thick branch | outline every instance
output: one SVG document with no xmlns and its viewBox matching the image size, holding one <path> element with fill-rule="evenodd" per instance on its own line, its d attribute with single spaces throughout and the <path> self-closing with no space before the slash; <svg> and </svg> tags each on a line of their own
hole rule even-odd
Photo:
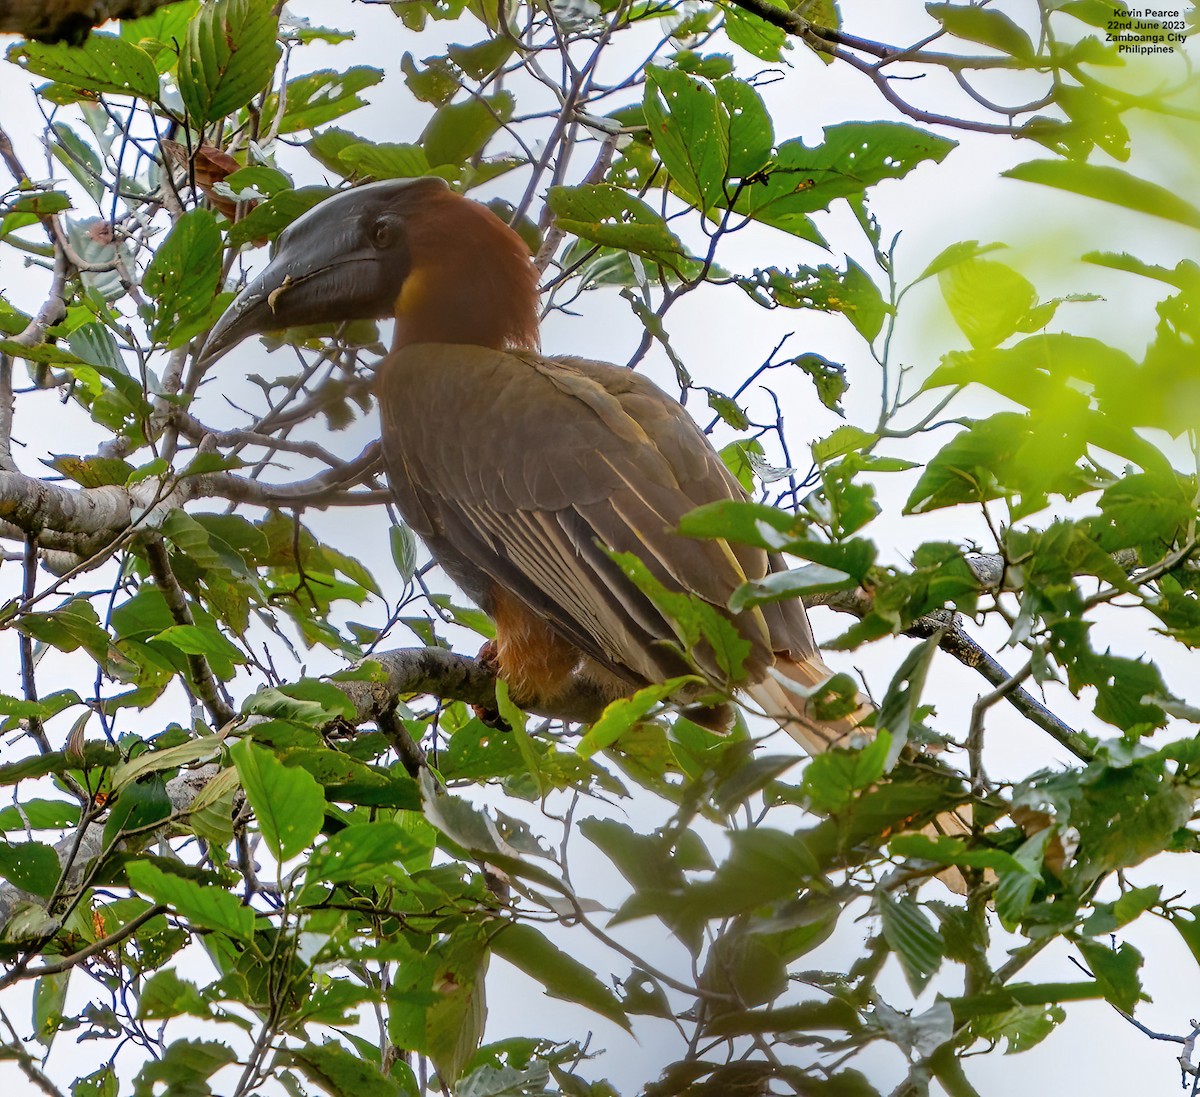
<svg viewBox="0 0 1200 1097">
<path fill-rule="evenodd" d="M 94 488 L 69 487 L 17 472 L 0 471 L 0 537 L 7 537 L 18 531 L 18 538 L 37 537 L 40 546 L 74 553 L 81 561 L 112 548 L 136 525 L 153 529 L 167 513 L 198 493 L 199 485 L 188 480 L 180 481 L 166 491 L 161 481 L 146 481 L 129 488 L 108 485 Z"/>
<path fill-rule="evenodd" d="M 184 477 L 165 491 L 162 480 L 145 481 L 129 488 L 110 485 L 93 488 L 73 487 L 17 472 L 0 470 L 0 537 L 36 536 L 41 545 L 86 557 L 105 548 L 136 524 L 152 530 L 167 512 L 197 498 L 217 498 L 267 507 L 323 506 L 335 502 L 377 503 L 387 498 L 386 493 L 366 492 L 350 495 L 346 489 L 370 479 L 382 470 L 379 445 L 373 442 L 356 458 L 307 479 L 288 484 L 270 485 L 228 473 Z"/>
<path fill-rule="evenodd" d="M 356 708 L 355 723 L 374 721 L 391 709 L 399 698 L 409 695 L 425 694 L 452 701 L 490 708 L 495 706 L 495 673 L 488 663 L 441 648 L 428 647 L 396 650 L 371 655 L 371 659 L 383 668 L 384 677 L 377 681 L 346 681 L 337 683 Z M 531 709 L 536 715 L 576 722 L 593 720 L 606 702 L 605 695 L 582 683 L 570 695 L 554 706 Z"/>
<path fill-rule="evenodd" d="M 0 33 L 18 34 L 40 41 L 51 42 L 66 41 L 77 46 L 85 39 L 92 28 L 110 20 L 135 18 L 148 14 L 173 0 L 0 0 Z"/>
</svg>

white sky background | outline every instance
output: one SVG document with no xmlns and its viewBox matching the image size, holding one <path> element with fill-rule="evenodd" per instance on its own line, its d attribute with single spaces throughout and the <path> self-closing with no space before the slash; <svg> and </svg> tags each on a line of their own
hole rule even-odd
<svg viewBox="0 0 1200 1097">
<path fill-rule="evenodd" d="M 1012 248 L 996 256 L 1029 276 L 1044 298 L 1078 292 L 1101 293 L 1104 303 L 1063 307 L 1054 328 L 1097 336 L 1139 357 L 1154 330 L 1154 289 L 1146 280 L 1074 261 L 1086 250 L 1125 251 L 1167 267 L 1197 254 L 1197 235 L 1190 230 L 998 176 L 1004 168 L 1043 154 L 1039 146 L 998 137 L 950 134 L 962 143 L 941 166 L 925 165 L 906 180 L 874 188 L 871 205 L 887 237 L 903 229 L 897 256 L 899 282 L 909 281 L 946 245 L 964 239 L 1006 241 Z M 878 400 L 877 372 L 846 320 L 809 312 L 766 312 L 732 289 L 698 291 L 682 300 L 667 317 L 672 342 L 698 382 L 730 391 L 791 331 L 788 353 L 812 350 L 848 365 L 852 386 L 846 402 L 849 422 L 873 423 Z M 984 1096 L 1020 1091 L 1104 1094 L 1165 1092 L 1179 1080 L 1170 1045 L 1152 1044 L 1103 1004 L 1070 1005 L 1068 1023 L 1031 1053 L 974 1059 L 968 1072 Z M 407 49 L 420 58 L 439 51 L 433 34 L 468 43 L 481 37 L 470 17 L 414 36 L 386 8 L 314 0 L 289 5 L 298 16 L 359 32 L 356 41 L 336 47 L 310 46 L 296 53 L 299 71 L 366 63 L 386 70 L 385 82 L 364 94 L 373 103 L 340 123 L 374 140 L 414 141 L 430 112 L 404 89 L 398 62 Z M 605 1022 L 544 998 L 539 987 L 495 961 L 490 982 L 489 1039 L 535 1031 L 559 1039 L 578 1038 L 588 1027 L 611 1053 L 585 1073 L 607 1076 L 627 1096 L 683 1052 L 674 1029 L 638 1018 L 641 1045 Z M 805 50 L 795 50 L 788 78 L 762 89 L 775 118 L 777 141 L 796 136 L 817 144 L 822 126 L 845 120 L 891 117 L 873 86 L 846 66 L 825 66 Z M 1148 957 L 1142 978 L 1156 1002 L 1139 1008 L 1138 1018 L 1158 1031 L 1182 1033 L 1199 1010 L 1197 967 L 1171 928 L 1142 918 L 1125 935 Z M 641 339 L 641 326 L 614 291 L 586 294 L 571 306 L 577 317 L 553 316 L 544 327 L 544 349 L 622 362 Z M 847 249 L 874 275 L 863 237 L 843 207 L 820 223 L 834 250 L 831 256 L 772 229 L 750 229 L 729 240 L 717 261 L 731 269 L 839 261 Z M 894 356 L 922 376 L 945 351 L 967 345 L 948 320 L 933 280 L 906 298 Z M 16 433 L 27 446 L 19 460 L 30 473 L 44 471 L 36 459 L 52 452 L 87 452 L 97 435 L 83 412 L 45 392 L 36 419 L 20 400 Z M 897 538 L 884 559 L 899 560 L 924 539 L 986 537 L 986 529 L 964 510 L 895 521 L 912 480 L 895 477 L 880 483 L 892 511 L 871 529 L 877 542 Z M 1002 706 L 988 718 L 991 777 L 1018 777 L 1066 758 L 1061 750 Z M 387 587 L 394 579 L 382 509 L 305 515 L 318 534 L 359 556 Z M 244 375 L 290 372 L 294 359 L 266 355 L 254 339 L 220 363 L 220 381 L 202 392 L 199 418 L 218 426 L 237 423 L 220 398 L 253 399 Z M 32 175 L 49 174 L 38 141 L 42 126 L 26 74 L 0 63 L 0 117 Z M 1131 168 L 1189 195 L 1196 181 L 1196 158 L 1157 122 L 1136 130 Z M 842 0 L 848 31 L 903 44 L 925 31 L 920 5 L 892 0 Z M 776 375 L 797 465 L 808 466 L 802 445 L 828 433 L 840 422 L 819 406 L 807 381 Z M 962 728 L 971 703 L 987 684 L 941 655 L 929 686 L 945 727 Z M 578 837 L 573 844 L 573 875 L 582 894 L 607 901 L 626 890 L 613 869 Z M 40 271 L 25 271 L 12 250 L 0 252 L 0 290 L 28 312 L 37 309 L 46 280 Z M 909 646 L 903 639 L 830 660 L 838 668 L 860 667 L 880 691 Z M 1195 868 L 1182 858 L 1162 858 L 1127 874 L 1135 886 L 1164 882 L 1164 895 L 1187 888 Z M 844 969 L 869 929 L 846 921 L 810 963 Z M 664 966 L 684 958 L 650 923 L 624 929 L 623 939 Z M 956 87 L 922 81 L 903 90 L 929 109 L 958 113 L 966 102 Z M 899 1080 L 903 1069 L 895 1054 L 872 1052 L 857 1064 L 883 1093 Z M 1061 949 L 1050 950 L 1027 968 L 1029 979 L 1072 980 L 1080 976 Z M 1131 633 L 1124 616 L 1109 641 L 1124 656 L 1157 651 L 1150 631 Z M 1187 697 L 1196 674 L 1180 652 L 1160 664 L 1173 691 Z M 373 415 L 332 440 L 343 453 L 355 454 L 378 433 Z M 565 946 L 604 973 L 612 956 L 581 933 L 572 933 Z M 1094 729 L 1088 707 L 1057 696 L 1051 706 L 1068 721 Z M 812 616 L 818 636 L 835 636 L 847 623 L 825 609 Z M 584 801 L 579 815 L 610 814 L 650 826 L 626 803 L 610 811 Z M 895 968 L 881 986 L 893 1006 L 907 1004 L 907 992 Z M 646 371 L 671 387 L 672 371 L 657 347 L 647 358 Z M 92 1068 L 87 1044 L 78 1062 L 55 1074 L 64 1083 Z M 18 667 L 0 664 L 0 692 L 19 692 Z M 1024 0 L 1001 0 L 996 6 L 1019 17 L 1033 8 Z M 528 176 L 517 172 L 517 182 L 499 181 L 494 193 L 518 194 Z M 23 1090 L 27 1083 L 11 1064 L 0 1064 L 0 1076 Z M 0 595 L 7 597 L 19 569 L 0 569 Z M 1151 83 L 1163 62 L 1151 57 L 1139 66 Z M 740 54 L 738 75 L 749 76 L 761 63 Z M 72 1033 L 63 1033 L 54 1053 L 61 1069 Z M 795 749 L 780 735 L 769 746 L 775 752 Z M 315 163 L 298 183 L 321 181 Z M 314 659 L 310 672 L 334 669 Z M 303 156 L 281 165 L 299 171 Z M 933 1004 L 932 988 L 917 1007 Z M 503 135 L 489 151 L 504 151 Z"/>
</svg>

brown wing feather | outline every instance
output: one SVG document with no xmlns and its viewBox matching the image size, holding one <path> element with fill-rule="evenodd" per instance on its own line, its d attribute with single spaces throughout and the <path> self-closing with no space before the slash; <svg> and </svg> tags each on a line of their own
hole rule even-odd
<svg viewBox="0 0 1200 1097">
<path fill-rule="evenodd" d="M 416 345 L 394 354 L 383 367 L 380 395 L 389 476 L 401 511 L 458 583 L 486 608 L 491 586 L 498 583 L 548 619 L 563 636 L 631 684 L 654 680 L 685 669 L 662 642 L 675 639 L 670 624 L 620 573 L 596 543 L 638 555 L 660 581 L 723 607 L 737 585 L 778 565 L 757 549 L 683 537 L 673 532 L 682 516 L 702 503 L 744 496 L 686 410 L 646 379 L 617 367 L 575 359 L 550 359 L 527 352 L 508 353 L 470 346 Z M 801 605 L 792 603 L 738 616 L 738 627 L 752 643 L 751 670 L 757 676 L 772 662 L 772 651 L 790 651 L 802 659 L 816 650 Z M 446 409 L 454 410 L 454 424 L 447 430 Z"/>
</svg>

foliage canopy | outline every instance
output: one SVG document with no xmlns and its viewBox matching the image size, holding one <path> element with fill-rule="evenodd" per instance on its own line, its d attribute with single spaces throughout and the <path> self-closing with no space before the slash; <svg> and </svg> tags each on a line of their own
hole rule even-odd
<svg viewBox="0 0 1200 1097">
<path fill-rule="evenodd" d="M 964 1054 L 998 1044 L 1019 1052 L 1052 1035 L 1071 1001 L 1099 999 L 1132 1014 L 1144 996 L 1130 924 L 1161 919 L 1200 963 L 1200 909 L 1126 873 L 1158 853 L 1194 853 L 1200 698 L 1173 696 L 1141 637 L 1170 657 L 1199 645 L 1200 267 L 1094 252 L 1085 260 L 1161 287 L 1153 339 L 1138 356 L 1071 330 L 1082 294 L 1047 299 L 991 245 L 963 240 L 911 272 L 870 205 L 874 188 L 954 158 L 957 134 L 1015 139 L 1029 152 L 1010 177 L 1195 231 L 1200 209 L 1132 166 L 1131 116 L 1166 118 L 1195 144 L 1197 96 L 1182 61 L 1192 20 L 1140 20 L 1175 51 L 1141 60 L 1105 37 L 1124 5 L 1091 0 L 911 5 L 912 40 L 887 43 L 844 27 L 837 0 L 711 2 L 407 0 L 389 5 L 400 71 L 309 61 L 354 35 L 291 17 L 266 0 L 183 0 L 74 44 L 14 43 L 6 58 L 37 79 L 49 171 L 31 171 L 1 128 L 0 269 L 41 268 L 43 294 L 0 294 L 0 533 L 9 583 L 0 621 L 11 677 L 0 705 L 8 737 L 0 867 L 1 1005 L 31 987 L 36 1055 L 5 1011 L 0 1053 L 49 1093 L 614 1094 L 581 1019 L 575 1039 L 485 1036 L 485 987 L 492 955 L 593 1016 L 604 1034 L 669 1034 L 645 1094 L 974 1092 Z M 888 650 L 873 738 L 809 761 L 763 749 L 760 719 L 718 737 L 661 705 L 669 690 L 650 687 L 586 729 L 520 712 L 465 650 L 492 625 L 457 598 L 402 525 L 391 529 L 392 573 L 372 573 L 344 519 L 321 526 L 318 510 L 387 505 L 377 444 L 342 452 L 365 412 L 383 337 L 374 323 L 289 331 L 269 341 L 282 368 L 246 388 L 206 383 L 196 352 L 243 275 L 288 224 L 343 184 L 431 174 L 491 202 L 530 242 L 553 316 L 619 293 L 644 333 L 628 364 L 664 364 L 685 398 L 706 401 L 727 462 L 755 500 L 694 511 L 683 530 L 791 553 L 795 569 L 736 592 L 733 609 L 798 595 L 851 615 L 832 648 Z M 671 342 L 677 303 L 692 293 L 842 317 L 858 339 L 856 357 L 777 353 L 724 377 Z M 965 346 L 909 367 L 892 350 L 908 292 L 935 278 Z M 878 120 L 842 120 L 834 105 L 806 96 L 807 137 L 767 102 L 769 86 L 816 87 L 827 65 L 853 69 L 878 92 Z M 997 713 L 1011 705 L 1046 750 L 1016 780 L 989 777 Z M 412 142 L 370 140 L 345 127 L 379 95 L 424 124 Z M 805 263 L 746 269 L 727 257 L 738 232 L 777 232 Z M 1029 979 L 1026 965 L 1050 945 L 1070 948 L 1083 970 L 1068 982 Z M 928 703 L 954 659 L 982 677 L 969 704 Z M 868 928 L 859 956 L 836 971 L 821 946 L 857 918 Z M 804 455 L 795 400 L 845 418 Z M 673 600 L 684 638 L 725 626 L 707 606 Z M 939 838 L 928 821 L 969 803 L 974 834 Z M 858 1069 L 860 1051 L 890 1043 L 894 1077 Z M 596 894 L 578 859 L 624 879 L 624 894 Z M 92 1072 L 70 1084 L 73 1039 L 96 1049 Z M 856 387 L 878 392 L 878 415 L 846 415 Z M 485 727 L 470 705 L 496 700 L 510 729 Z M 55 417 L 81 453 L 41 449 Z M 1070 693 L 1086 701 L 1076 727 L 1051 710 Z M 960 902 L 935 879 L 950 866 L 970 884 Z M 1008 647 L 1007 670 L 979 641 Z"/>
</svg>

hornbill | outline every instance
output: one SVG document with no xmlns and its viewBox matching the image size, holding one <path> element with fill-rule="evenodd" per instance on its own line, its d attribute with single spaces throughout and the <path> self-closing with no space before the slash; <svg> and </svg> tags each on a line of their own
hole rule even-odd
<svg viewBox="0 0 1200 1097">
<path fill-rule="evenodd" d="M 364 185 L 330 197 L 284 230 L 268 267 L 240 293 L 211 333 L 202 354 L 210 362 L 250 334 L 322 322 L 395 317 L 395 345 L 378 370 L 377 390 L 386 470 L 399 511 L 454 582 L 495 620 L 497 637 L 489 652 L 517 705 L 546 714 L 592 721 L 608 702 L 670 677 L 701 671 L 710 685 L 684 687 L 676 698 L 698 720 L 715 727 L 729 722 L 728 706 L 712 702 L 713 689 L 741 688 L 812 754 L 844 741 L 867 710 L 824 721 L 809 712 L 806 697 L 829 677 L 799 598 L 733 613 L 726 607 L 740 584 L 786 568 L 782 557 L 742 544 L 690 538 L 676 532 L 681 518 L 701 504 L 747 498 L 701 430 L 678 402 L 634 371 L 577 357 L 546 357 L 539 353 L 537 272 L 523 239 L 488 209 L 451 191 L 441 179 L 428 177 Z M 713 650 L 700 643 L 684 658 L 676 626 L 612 559 L 611 553 L 633 553 L 665 589 L 696 595 L 728 617 L 749 647 L 740 681 L 728 681 Z"/>
</svg>

